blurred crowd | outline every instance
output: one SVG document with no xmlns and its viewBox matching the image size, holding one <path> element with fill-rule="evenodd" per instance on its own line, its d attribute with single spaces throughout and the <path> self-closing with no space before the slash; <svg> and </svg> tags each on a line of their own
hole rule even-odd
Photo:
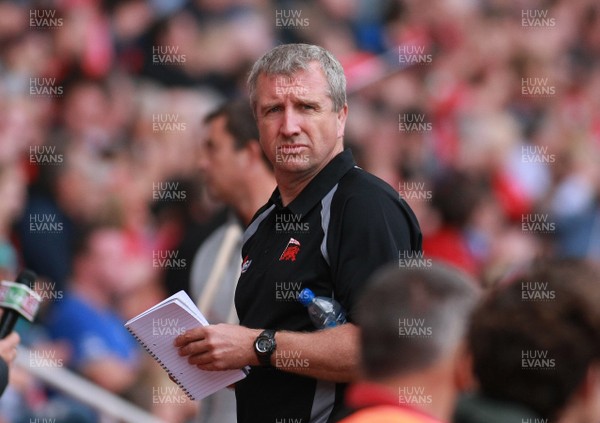
<svg viewBox="0 0 600 423">
<path fill-rule="evenodd" d="M 425 256 L 452 263 L 490 287 L 504 274 L 538 257 L 574 257 L 600 261 L 600 4 L 594 0 L 405 0 L 324 0 L 302 1 L 248 0 L 67 0 L 59 1 L 5 1 L 0 5 L 0 277 L 11 280 L 23 265 L 40 274 L 37 289 L 46 300 L 41 323 L 29 329 L 23 341 L 37 351 L 49 351 L 56 365 L 62 363 L 172 422 L 189 420 L 196 411 L 194 404 L 156 404 L 152 389 L 167 384 L 161 371 L 116 330 L 112 339 L 89 337 L 86 328 L 64 328 L 82 305 L 69 302 L 70 294 L 88 299 L 105 312 L 103 327 L 90 329 L 105 333 L 179 289 L 187 289 L 191 262 L 197 247 L 193 240 L 220 206 L 206 195 L 197 165 L 204 133 L 203 118 L 225 100 L 246 97 L 245 79 L 251 63 L 272 46 L 292 41 L 323 45 L 342 62 L 348 79 L 349 113 L 345 139 L 361 166 L 393 185 L 415 210 L 423 231 Z M 94 420 L 93 413 L 40 385 L 25 372 L 15 372 L 13 383 L 0 402 L 0 421 L 18 422 L 50 415 Z M 86 356 L 114 357 L 89 367 Z M 121 377 L 107 380 L 108 371 Z"/>
</svg>

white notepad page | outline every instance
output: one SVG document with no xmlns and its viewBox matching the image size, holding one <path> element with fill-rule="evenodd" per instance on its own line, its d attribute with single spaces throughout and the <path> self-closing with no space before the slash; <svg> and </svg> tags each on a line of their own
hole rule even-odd
<svg viewBox="0 0 600 423">
<path fill-rule="evenodd" d="M 193 365 L 188 363 L 188 357 L 179 356 L 178 351 L 174 344 L 175 338 L 186 331 L 200 325 L 207 326 L 208 322 L 187 294 L 182 290 L 139 315 L 129 320 L 125 326 L 170 375 L 187 395 L 191 400 L 199 400 L 208 396 L 227 386 L 232 384 L 244 378 L 247 373 L 243 370 L 211 371 L 202 370 Z"/>
</svg>

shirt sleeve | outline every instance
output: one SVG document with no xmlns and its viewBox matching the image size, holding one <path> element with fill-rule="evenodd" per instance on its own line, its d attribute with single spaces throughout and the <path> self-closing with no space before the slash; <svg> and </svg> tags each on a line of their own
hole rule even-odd
<svg viewBox="0 0 600 423">
<path fill-rule="evenodd" d="M 363 193 L 350 196 L 341 206 L 339 212 L 341 217 L 338 224 L 331 228 L 331 236 L 328 240 L 328 249 L 335 296 L 345 309 L 349 321 L 353 321 L 353 314 L 357 299 L 372 273 L 382 266 L 391 262 L 398 262 L 400 251 L 421 251 L 421 234 L 413 214 L 405 205 L 385 193 L 375 196 L 371 193 Z"/>
</svg>

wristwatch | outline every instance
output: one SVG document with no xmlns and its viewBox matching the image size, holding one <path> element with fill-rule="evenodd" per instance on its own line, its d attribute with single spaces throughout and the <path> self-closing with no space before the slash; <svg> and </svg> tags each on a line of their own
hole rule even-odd
<svg viewBox="0 0 600 423">
<path fill-rule="evenodd" d="M 270 359 L 277 346 L 275 338 L 275 330 L 265 329 L 255 340 L 254 345 L 254 349 L 259 361 L 262 366 L 271 366 L 271 363 Z"/>
</svg>

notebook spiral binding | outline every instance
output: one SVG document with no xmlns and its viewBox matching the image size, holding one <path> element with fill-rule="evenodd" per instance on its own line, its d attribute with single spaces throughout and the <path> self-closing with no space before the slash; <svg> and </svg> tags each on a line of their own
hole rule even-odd
<svg viewBox="0 0 600 423">
<path fill-rule="evenodd" d="M 163 369 L 169 376 L 189 398 L 193 401 L 195 401 L 194 397 L 182 384 L 178 379 L 165 365 L 150 349 L 129 327 L 125 327 L 132 335 L 149 354 Z"/>
</svg>

